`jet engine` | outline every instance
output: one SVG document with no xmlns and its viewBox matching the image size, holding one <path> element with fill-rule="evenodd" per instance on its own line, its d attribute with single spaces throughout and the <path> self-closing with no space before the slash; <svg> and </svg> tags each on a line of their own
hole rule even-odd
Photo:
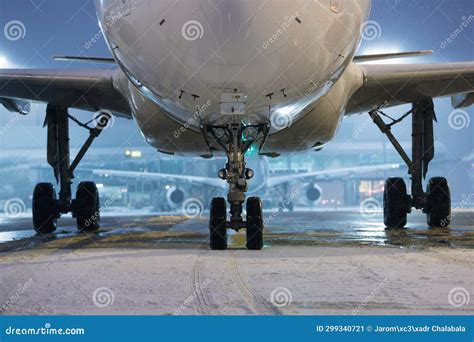
<svg viewBox="0 0 474 342">
<path fill-rule="evenodd" d="M 305 185 L 303 189 L 304 193 L 306 196 L 306 201 L 311 204 L 315 204 L 320 202 L 322 198 L 323 192 L 321 188 L 318 184 L 312 183 L 308 183 L 310 184 Z"/>
<path fill-rule="evenodd" d="M 167 190 L 166 197 L 166 198 L 168 202 L 171 207 L 174 207 L 183 203 L 185 195 L 183 191 L 176 186 L 172 186 Z"/>
</svg>

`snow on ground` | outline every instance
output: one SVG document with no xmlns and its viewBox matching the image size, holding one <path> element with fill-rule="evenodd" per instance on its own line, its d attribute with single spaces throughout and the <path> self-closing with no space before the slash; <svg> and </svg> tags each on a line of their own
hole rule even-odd
<svg viewBox="0 0 474 342">
<path fill-rule="evenodd" d="M 110 315 L 155 315 L 222 314 L 226 315 L 269 314 L 309 314 L 366 315 L 379 314 L 416 315 L 423 314 L 474 315 L 474 299 L 465 296 L 474 293 L 474 250 L 437 247 L 420 250 L 380 247 L 311 247 L 277 246 L 258 252 L 239 250 L 216 252 L 203 249 L 129 249 L 123 248 L 57 249 L 51 247 L 0 254 L 0 303 L 5 303 L 0 311 L 8 315 L 38 314 L 47 315 Z"/>
</svg>

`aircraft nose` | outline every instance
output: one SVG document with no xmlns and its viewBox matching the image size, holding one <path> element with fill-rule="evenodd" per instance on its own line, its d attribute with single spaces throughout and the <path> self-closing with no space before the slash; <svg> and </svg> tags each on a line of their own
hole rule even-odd
<svg viewBox="0 0 474 342">
<path fill-rule="evenodd" d="M 290 115 L 301 112 L 327 90 L 338 73 L 356 45 L 353 35 L 359 25 L 355 2 L 345 2 L 344 11 L 335 14 L 329 6 L 329 1 L 299 0 L 266 1 L 262 0 L 204 0 L 164 1 L 137 1 L 127 16 L 119 17 L 107 32 L 107 37 L 117 59 L 136 84 L 140 85 L 157 103 L 182 121 L 189 113 L 206 106 L 207 110 L 201 117 L 211 122 L 220 122 L 223 111 L 220 103 L 226 103 L 229 94 L 244 94 L 246 105 L 245 111 L 256 115 L 260 121 L 270 116 L 270 110 L 282 110 Z M 104 17 L 112 16 L 112 12 L 105 10 L 101 26 L 107 27 Z"/>
</svg>

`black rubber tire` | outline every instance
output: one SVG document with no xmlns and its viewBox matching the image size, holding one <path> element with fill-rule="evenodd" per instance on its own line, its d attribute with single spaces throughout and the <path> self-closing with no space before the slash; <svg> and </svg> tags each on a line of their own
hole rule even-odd
<svg viewBox="0 0 474 342">
<path fill-rule="evenodd" d="M 100 227 L 100 204 L 99 193 L 96 184 L 93 182 L 81 182 L 78 186 L 76 194 L 76 199 L 74 203 L 74 213 L 77 223 L 77 228 L 81 231 L 97 231 Z"/>
<path fill-rule="evenodd" d="M 407 189 L 405 181 L 401 178 L 390 178 L 385 181 L 384 198 L 384 223 L 387 228 L 404 228 L 407 223 L 407 217 L 409 210 L 410 197 L 407 194 Z"/>
<path fill-rule="evenodd" d="M 227 249 L 227 211 L 226 200 L 223 198 L 214 198 L 211 203 L 210 212 L 210 220 L 209 224 L 210 234 L 210 248 L 213 250 L 223 250 Z"/>
<path fill-rule="evenodd" d="M 430 227 L 448 227 L 451 222 L 451 197 L 449 184 L 446 178 L 440 177 L 430 178 L 427 187 L 427 207 L 425 211 L 427 216 L 427 222 Z"/>
<path fill-rule="evenodd" d="M 46 234 L 54 232 L 57 227 L 57 220 L 59 217 L 57 209 L 57 196 L 53 184 L 49 183 L 40 183 L 36 185 L 33 193 L 32 206 L 33 225 L 37 233 Z"/>
<path fill-rule="evenodd" d="M 247 230 L 246 234 L 247 240 L 246 247 L 250 250 L 261 250 L 263 247 L 263 232 L 264 228 L 263 215 L 263 208 L 261 199 L 257 197 L 253 197 L 248 199 L 246 204 L 247 210 Z"/>
</svg>

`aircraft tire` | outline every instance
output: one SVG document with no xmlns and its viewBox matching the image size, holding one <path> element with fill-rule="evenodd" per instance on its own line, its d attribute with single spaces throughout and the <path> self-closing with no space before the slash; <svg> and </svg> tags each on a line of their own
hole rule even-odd
<svg viewBox="0 0 474 342">
<path fill-rule="evenodd" d="M 451 199 L 449 183 L 446 178 L 440 177 L 430 178 L 427 187 L 427 207 L 425 211 L 427 216 L 427 222 L 430 227 L 449 227 L 451 220 Z"/>
<path fill-rule="evenodd" d="M 252 197 L 247 200 L 247 242 L 246 247 L 250 250 L 261 250 L 263 247 L 263 231 L 264 227 L 262 202 L 260 198 L 256 197 Z"/>
<path fill-rule="evenodd" d="M 74 203 L 74 212 L 77 223 L 77 228 L 81 231 L 97 231 L 100 227 L 100 204 L 99 193 L 96 184 L 93 182 L 81 182 L 78 186 L 76 194 L 76 199 Z"/>
<path fill-rule="evenodd" d="M 49 183 L 40 183 L 36 185 L 33 193 L 32 208 L 33 224 L 36 232 L 42 234 L 46 234 L 54 232 L 57 227 L 57 219 L 58 217 L 56 205 L 57 197 L 53 184 Z"/>
<path fill-rule="evenodd" d="M 213 250 L 225 250 L 227 247 L 227 226 L 226 200 L 223 198 L 214 198 L 211 203 L 209 228 L 210 230 L 210 248 Z"/>
<path fill-rule="evenodd" d="M 409 197 L 407 194 L 406 182 L 401 178 L 389 178 L 385 183 L 383 208 L 384 210 L 384 223 L 387 228 L 404 228 L 407 223 L 407 215 L 409 211 Z"/>
</svg>

